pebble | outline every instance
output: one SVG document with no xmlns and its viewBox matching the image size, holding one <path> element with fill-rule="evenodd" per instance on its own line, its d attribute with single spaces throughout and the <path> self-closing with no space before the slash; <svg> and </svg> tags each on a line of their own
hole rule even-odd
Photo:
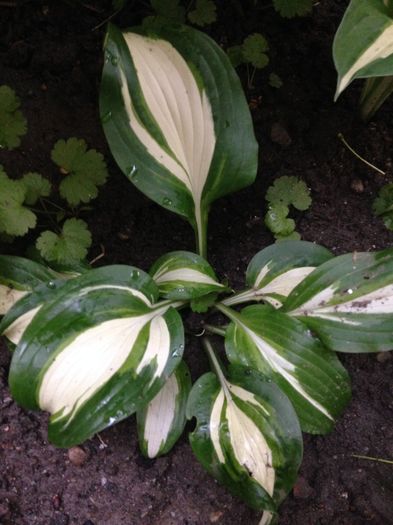
<svg viewBox="0 0 393 525">
<path fill-rule="evenodd" d="M 289 146 L 292 142 L 292 140 L 288 132 L 284 127 L 283 125 L 277 122 L 272 125 L 270 136 L 272 141 L 282 146 Z"/>
<path fill-rule="evenodd" d="M 295 498 L 302 499 L 306 499 L 310 497 L 313 493 L 313 490 L 306 479 L 300 476 L 297 480 L 295 485 L 293 489 L 293 494 Z"/>
<path fill-rule="evenodd" d="M 353 179 L 351 182 L 351 189 L 356 193 L 363 193 L 364 191 L 364 184 L 362 180 L 360 179 Z"/>
<path fill-rule="evenodd" d="M 210 512 L 209 519 L 210 523 L 216 523 L 220 521 L 224 514 L 224 512 L 222 511 L 216 511 L 211 513 Z"/>
<path fill-rule="evenodd" d="M 391 360 L 392 356 L 390 352 L 381 352 L 377 354 L 376 358 L 378 362 L 383 363 L 388 361 Z"/>
<path fill-rule="evenodd" d="M 86 462 L 88 455 L 81 447 L 75 446 L 77 447 L 73 447 L 68 450 L 68 457 L 71 463 L 76 466 L 81 466 Z"/>
</svg>

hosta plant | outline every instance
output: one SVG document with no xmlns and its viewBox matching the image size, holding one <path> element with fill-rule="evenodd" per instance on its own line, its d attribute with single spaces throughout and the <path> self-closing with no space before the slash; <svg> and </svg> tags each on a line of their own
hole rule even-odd
<svg viewBox="0 0 393 525">
<path fill-rule="evenodd" d="M 333 47 L 333 56 L 338 75 L 336 98 L 340 95 L 343 90 L 354 80 L 358 78 L 367 78 L 360 101 L 362 115 L 364 119 L 370 118 L 393 91 L 393 0 L 351 0 L 336 34 Z"/>
<path fill-rule="evenodd" d="M 178 250 L 164 255 L 155 262 L 148 273 L 132 266 L 116 265 L 66 274 L 54 272 L 39 264 L 19 257 L 0 256 L 0 332 L 9 340 L 12 353 L 9 380 L 12 395 L 22 407 L 49 411 L 49 440 L 57 446 L 68 447 L 81 442 L 136 412 L 140 450 L 151 459 L 169 451 L 183 432 L 187 418 L 196 422 L 189 441 L 197 458 L 215 478 L 254 509 L 264 511 L 263 524 L 276 519 L 278 507 L 293 486 L 302 457 L 302 431 L 320 435 L 331 431 L 350 398 L 350 380 L 335 352 L 380 352 L 393 348 L 393 249 L 377 253 L 356 253 L 334 257 L 326 248 L 302 241 L 284 241 L 258 252 L 248 265 L 245 290 L 232 294 L 202 255 Z M 174 26 L 153 35 L 142 31 L 122 33 L 113 27 L 109 28 L 101 101 L 105 131 L 117 161 L 134 183 L 158 202 L 187 218 L 197 232 L 197 248 L 204 253 L 208 207 L 215 198 L 249 183 L 255 176 L 256 148 L 247 108 L 238 80 L 224 53 L 207 37 L 189 28 Z M 208 311 L 200 335 L 213 369 L 191 384 L 181 312 L 188 307 Z M 215 352 L 215 335 L 223 336 L 226 357 Z M 217 327 L 217 313 L 227 321 Z"/>
</svg>

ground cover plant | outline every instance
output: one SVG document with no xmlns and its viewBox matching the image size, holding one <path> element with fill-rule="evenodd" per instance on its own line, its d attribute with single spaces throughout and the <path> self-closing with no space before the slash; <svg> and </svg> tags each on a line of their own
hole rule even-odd
<svg viewBox="0 0 393 525">
<path fill-rule="evenodd" d="M 264 510 L 263 523 L 277 519 L 277 508 L 295 482 L 302 455 L 301 430 L 319 435 L 330 431 L 350 399 L 349 377 L 333 352 L 380 352 L 392 349 L 392 249 L 375 253 L 354 253 L 335 258 L 326 249 L 313 244 L 289 241 L 260 251 L 251 261 L 246 274 L 248 290 L 221 301 L 216 297 L 228 288 L 218 281 L 206 259 L 207 217 L 212 200 L 251 183 L 256 175 L 256 150 L 248 109 L 228 58 L 211 39 L 195 30 L 181 26 L 146 28 L 122 33 L 111 25 L 107 34 L 101 100 L 102 122 L 115 159 L 130 180 L 158 203 L 185 217 L 195 230 L 198 254 L 176 251 L 160 257 L 147 274 L 135 267 L 115 265 L 88 271 L 68 280 L 24 258 L 1 257 L 1 332 L 15 345 L 9 378 L 12 395 L 23 407 L 50 411 L 49 439 L 58 446 L 72 446 L 136 412 L 142 451 L 154 458 L 172 447 L 184 428 L 186 417 L 198 420 L 190 439 L 195 454 L 208 471 L 255 510 Z M 189 374 L 183 360 L 184 332 L 178 310 L 190 303 L 198 312 L 212 305 L 232 322 L 224 330 L 208 324 L 205 330 L 225 336 L 226 355 L 231 364 L 227 371 L 218 360 L 208 337 L 202 339 L 214 371 L 202 376 L 190 390 Z M 297 193 L 289 201 L 302 209 L 309 196 Z M 239 311 L 229 306 L 251 302 L 265 302 Z M 241 125 L 243 142 L 234 139 Z"/>
<path fill-rule="evenodd" d="M 122 262 L 127 264 L 130 260 L 135 261 L 138 267 L 146 269 L 153 265 L 155 260 L 159 259 L 162 253 L 169 252 L 177 249 L 181 246 L 187 247 L 188 250 L 194 250 L 193 244 L 191 239 L 189 239 L 187 234 L 188 230 L 187 227 L 180 222 L 173 222 L 179 226 L 173 229 L 168 228 L 165 235 L 164 230 L 160 230 L 164 233 L 161 234 L 163 245 L 159 244 L 155 251 L 149 252 L 149 248 L 147 248 L 150 241 L 149 238 L 158 225 L 154 220 L 154 218 L 157 214 L 155 206 L 147 205 L 147 208 L 141 208 L 145 210 L 144 215 L 145 219 L 141 219 L 142 223 L 137 222 L 135 223 L 135 227 L 130 229 L 131 222 L 127 220 L 127 214 L 130 214 L 132 208 L 128 200 L 132 194 L 132 192 L 128 190 L 128 186 L 125 184 L 119 187 L 122 188 L 120 193 L 117 193 L 116 204 L 117 212 L 121 214 L 117 221 L 115 218 L 117 216 L 113 214 L 113 225 L 111 230 L 112 232 L 112 240 L 106 239 L 106 242 L 110 248 L 109 253 L 109 258 L 106 262 L 116 262 L 116 257 Z M 181 450 L 186 450 L 185 445 L 185 438 L 181 439 L 180 444 L 177 445 L 173 461 L 171 458 L 172 454 L 153 461 L 152 460 L 143 462 L 137 459 L 136 463 L 127 459 L 130 455 L 136 457 L 133 450 L 129 450 L 132 442 L 132 437 L 128 436 L 129 433 L 133 434 L 133 425 L 131 424 L 124 423 L 117 426 L 109 432 L 103 432 L 102 437 L 109 446 L 101 451 L 94 452 L 94 445 L 99 443 L 98 438 L 89 441 L 84 447 L 87 451 L 92 451 L 92 455 L 90 459 L 83 468 L 85 473 L 91 478 L 91 483 L 95 478 L 97 481 L 97 475 L 98 473 L 98 482 L 99 486 L 94 489 L 99 495 L 99 498 L 104 498 L 109 496 L 115 500 L 117 499 L 116 492 L 115 494 L 116 487 L 112 484 L 115 483 L 120 491 L 119 497 L 122 501 L 119 506 L 118 509 L 136 501 L 133 491 L 138 490 L 138 481 L 136 480 L 132 491 L 132 487 L 128 485 L 129 488 L 126 494 L 118 480 L 114 470 L 109 470 L 109 462 L 112 463 L 115 458 L 111 459 L 113 453 L 116 440 L 119 436 L 121 441 L 124 437 L 124 446 L 127 451 L 127 458 L 125 457 L 124 465 L 120 464 L 120 469 L 123 470 L 123 468 L 129 473 L 133 472 L 141 477 L 139 479 L 140 484 L 144 487 L 143 490 L 148 486 L 152 487 L 149 480 L 153 483 L 157 475 L 157 469 L 160 468 L 162 469 L 164 465 L 171 465 L 167 462 L 176 461 L 176 454 Z M 181 501 L 178 497 L 185 497 L 180 495 L 186 494 L 187 490 L 185 483 L 186 478 L 184 478 L 183 485 L 180 482 L 175 491 L 173 491 L 171 498 L 172 503 L 164 510 L 161 506 L 159 511 L 156 503 L 159 501 L 158 496 L 156 501 L 152 500 L 146 501 L 146 506 L 144 512 L 149 513 L 143 517 L 143 514 L 137 518 L 137 521 L 149 523 L 157 522 L 158 523 L 165 523 L 165 521 L 182 522 L 186 519 L 189 519 L 195 523 L 207 522 L 211 520 L 220 519 L 220 512 L 225 512 L 224 522 L 233 523 L 245 522 L 246 518 L 243 516 L 249 516 L 257 522 L 257 517 L 251 513 L 247 514 L 245 510 L 241 511 L 243 517 L 241 520 L 237 519 L 236 508 L 243 508 L 235 503 L 231 511 L 224 506 L 223 508 L 219 503 L 218 505 L 218 499 L 215 503 L 217 512 L 213 512 L 209 516 L 209 512 L 198 518 L 194 513 L 194 517 L 190 518 L 189 510 L 183 511 L 183 514 L 172 516 L 168 512 L 179 512 L 176 503 Z M 272 240 L 267 235 L 263 233 L 263 229 L 260 221 L 258 224 L 258 213 L 255 211 L 247 211 L 243 216 L 243 213 L 239 219 L 239 228 L 236 227 L 236 233 L 231 234 L 228 229 L 220 230 L 225 232 L 227 249 L 232 235 L 234 240 L 238 237 L 233 246 L 234 251 L 233 251 L 231 256 L 234 260 L 238 260 L 238 264 L 244 267 L 245 262 L 252 258 L 252 255 L 256 252 L 263 246 L 268 244 Z M 237 290 L 244 288 L 243 279 L 239 274 L 223 271 L 223 265 L 227 265 L 227 268 L 230 268 L 229 262 L 223 255 L 219 255 L 220 246 L 217 242 L 217 234 L 214 232 L 221 231 L 216 228 L 220 224 L 221 220 L 225 220 L 225 209 L 223 219 L 219 218 L 224 211 L 220 210 L 223 205 L 219 202 L 217 206 L 213 206 L 210 214 L 211 220 L 210 234 L 216 237 L 215 241 L 211 239 L 208 244 L 209 250 L 209 258 L 217 271 L 217 275 L 229 277 L 229 281 L 221 279 L 219 280 L 224 283 L 224 286 L 235 285 Z M 350 367 L 352 378 L 356 387 L 356 383 L 360 381 L 363 377 L 363 385 L 369 385 L 362 390 L 368 392 L 377 391 L 377 388 L 386 392 L 387 390 L 383 388 L 380 382 L 375 385 L 375 374 L 373 377 L 373 381 L 365 381 L 364 369 L 366 361 L 368 363 L 368 367 L 376 360 L 372 358 L 363 359 L 356 355 L 353 359 L 344 357 L 345 364 Z M 304 219 L 308 219 L 312 216 L 320 209 L 324 210 L 323 203 L 321 209 L 321 200 L 319 195 L 315 188 L 319 187 L 310 183 L 310 179 L 308 179 L 308 183 L 313 189 L 313 197 L 315 200 L 316 205 L 311 208 L 311 212 L 307 212 L 299 216 L 299 222 L 298 226 L 299 230 L 305 238 L 312 239 L 319 238 L 319 242 L 323 244 L 327 244 L 335 253 L 337 240 L 327 239 L 326 234 L 322 237 L 318 237 L 317 231 L 310 237 L 310 231 L 304 228 L 307 223 Z M 193 337 L 187 336 L 186 352 L 185 357 L 187 361 L 191 365 L 191 369 L 193 376 L 193 381 L 197 378 L 199 374 L 204 373 L 208 368 L 206 363 L 204 366 L 201 365 L 196 374 L 195 364 L 204 359 L 203 356 L 197 348 L 199 345 L 197 341 L 194 345 L 192 338 Z M 52 503 L 57 506 L 52 512 L 55 520 L 64 520 L 65 514 L 76 515 L 75 512 L 70 510 L 68 495 L 66 490 L 61 493 L 62 502 L 58 508 L 59 503 Z M 310 450 L 309 447 L 314 443 L 318 443 L 318 455 L 314 458 L 313 462 L 318 465 L 319 470 L 324 469 L 325 475 L 326 477 L 326 465 L 323 464 L 320 454 L 323 449 L 325 443 L 331 443 L 332 438 L 331 436 L 319 440 L 314 438 L 312 439 L 305 435 L 306 443 L 307 444 L 306 449 Z M 117 519 L 110 514 L 106 514 L 106 518 L 102 515 L 101 517 L 94 511 L 92 506 L 87 511 L 87 507 L 78 514 L 79 520 L 83 521 L 82 515 L 85 516 L 95 523 L 100 523 L 102 519 L 107 521 L 111 519 L 115 519 L 115 522 L 122 522 L 117 513 Z M 171 477 L 175 474 L 180 477 L 182 471 L 181 460 L 171 467 L 163 476 L 159 476 L 158 487 L 157 485 L 159 491 L 165 490 L 164 480 L 170 481 Z M 381 432 L 388 432 L 388 429 L 383 430 L 376 427 L 373 433 L 373 444 L 377 448 L 373 449 L 373 456 L 378 452 L 380 457 L 381 456 L 389 457 L 388 453 L 380 439 L 377 439 Z M 3 425 L 2 429 L 7 427 L 7 424 L 10 428 L 10 431 L 3 430 L 4 434 L 2 434 L 5 444 L 11 443 L 7 440 L 15 436 L 13 429 L 18 424 L 15 417 L 8 422 L 3 418 Z M 236 196 L 227 198 L 224 202 L 224 207 L 228 207 L 228 212 L 232 215 L 237 210 L 244 209 L 240 202 L 236 208 L 237 197 Z M 301 500 L 297 499 L 298 507 L 302 507 L 303 513 L 308 509 L 314 513 L 318 513 L 320 514 L 326 512 L 320 507 L 317 508 L 311 505 L 305 500 Z M 224 326 L 221 326 L 222 329 L 228 322 L 218 317 L 214 314 L 209 314 L 210 329 L 213 330 L 217 329 L 217 326 L 224 322 Z M 346 430 L 346 426 L 348 423 L 348 415 L 346 415 L 343 420 L 339 420 L 340 436 L 340 440 L 345 440 L 348 433 L 348 427 Z M 224 496 L 224 492 L 220 490 L 208 481 L 208 478 L 204 478 L 203 484 L 209 487 L 209 491 L 213 488 L 213 494 L 222 494 L 226 502 L 232 502 L 232 499 L 228 496 Z M 46 446 L 45 450 L 47 455 L 52 457 L 60 458 L 60 463 L 57 463 L 57 467 L 64 473 L 61 460 L 63 452 L 55 453 L 51 447 Z M 270 146 L 265 144 L 263 150 L 263 157 L 265 157 L 264 164 L 271 166 L 272 159 L 269 160 L 269 156 L 274 149 Z M 141 227 L 141 223 L 144 228 L 148 228 L 149 234 L 144 237 L 146 245 L 138 244 L 138 231 Z M 362 448 L 359 448 L 360 441 L 355 441 L 349 446 L 347 445 L 348 452 L 358 452 L 361 450 L 365 453 L 368 452 Z M 84 136 L 89 139 L 89 143 L 94 147 L 100 150 L 104 149 L 99 146 L 99 142 L 92 141 L 91 137 L 85 132 L 78 132 L 78 136 Z M 283 149 L 280 152 L 280 157 L 283 157 L 287 159 L 287 169 L 290 164 L 290 160 L 293 156 L 293 150 L 290 149 L 288 153 Z M 369 249 L 370 245 L 368 245 L 366 240 L 363 245 L 358 241 L 357 247 L 352 240 L 352 245 L 347 236 L 348 245 L 347 249 L 352 247 L 357 248 Z M 7 449 L 7 455 L 3 460 L 9 464 L 10 460 L 14 457 L 16 460 L 17 451 L 13 452 L 12 446 Z M 119 512 L 119 510 L 114 510 L 112 505 L 112 509 L 104 511 L 102 506 L 97 503 L 97 499 L 91 491 L 91 497 L 96 503 L 91 502 L 90 499 L 88 505 L 100 506 L 102 512 Z M 254 245 L 249 247 L 247 255 L 244 246 L 244 237 L 250 238 L 251 233 L 254 240 Z M 264 191 L 262 194 L 259 189 L 259 197 L 257 206 L 254 205 L 254 210 L 260 210 L 260 213 L 263 213 L 263 208 L 261 211 L 261 205 L 263 205 L 263 201 Z M 200 471 L 194 467 L 190 456 L 187 456 L 185 471 L 189 470 L 193 468 L 193 473 Z M 354 500 L 352 496 L 349 496 L 348 501 L 348 505 L 354 505 L 358 513 L 361 513 L 359 502 Z M 380 233 L 377 243 L 378 243 L 378 247 L 383 247 L 389 237 Z M 23 519 L 15 514 L 17 508 L 20 504 L 12 503 L 13 520 L 17 522 Z M 336 238 L 341 238 L 347 234 L 343 220 L 338 224 L 342 229 Z M 364 398 L 355 390 L 354 402 L 359 408 L 359 403 L 363 402 Z M 29 416 L 31 418 L 30 427 L 32 421 L 34 429 L 35 421 L 43 421 L 41 416 L 30 413 Z M 175 236 L 177 236 L 179 231 L 184 232 L 184 236 L 180 240 L 177 238 L 172 239 L 172 235 L 168 236 L 168 231 L 173 231 Z M 365 465 L 360 461 L 353 462 L 347 455 L 345 461 L 357 467 Z M 13 487 L 13 483 L 18 483 L 12 481 L 12 474 L 10 470 L 5 470 L 5 477 L 3 474 L 2 478 L 9 479 Z M 182 316 L 185 321 L 193 314 L 188 314 L 188 309 L 183 308 L 181 312 Z M 119 259 L 118 254 L 119 254 L 117 246 L 121 246 L 122 245 L 128 248 Z M 108 225 L 104 226 L 105 222 L 99 219 L 99 215 L 94 219 L 94 223 L 98 220 L 101 228 L 106 228 L 108 232 Z M 26 432 L 29 427 L 28 421 L 23 419 L 22 411 L 20 412 L 19 421 L 24 422 Z M 51 506 L 52 496 L 40 499 L 43 505 L 47 505 L 46 500 Z M 326 461 L 326 457 L 325 460 L 330 466 L 330 467 L 334 472 L 336 460 L 331 459 Z M 349 507 L 344 507 L 344 503 L 347 504 L 344 497 L 338 500 L 342 502 L 341 512 L 345 512 L 344 508 L 349 512 Z M 357 435 L 360 436 L 361 432 L 359 425 L 361 421 L 359 418 L 354 425 L 357 429 Z M 214 510 L 214 505 L 211 500 L 205 500 L 206 507 Z M 371 407 L 367 406 L 368 418 L 371 421 L 375 416 L 373 412 L 369 412 Z M 292 172 L 292 174 L 300 175 L 301 174 L 310 177 L 306 169 L 303 174 L 303 165 L 302 170 L 297 172 Z M 126 204 L 127 213 L 121 213 L 120 211 L 121 207 L 119 206 L 120 200 L 123 204 L 124 209 Z M 201 333 L 201 328 L 197 323 L 192 331 L 195 333 Z M 252 195 L 256 190 L 255 188 L 250 192 L 245 189 L 246 193 L 243 191 L 241 195 Z M 373 479 L 373 472 L 376 473 L 376 469 L 373 470 L 371 464 L 368 471 L 371 475 L 371 479 Z M 143 253 L 150 253 L 149 258 L 143 263 Z M 194 500 L 198 501 L 197 490 L 192 490 Z M 212 339 L 212 345 L 218 349 L 219 347 L 218 341 Z M 307 453 L 306 456 L 306 463 L 303 472 L 311 472 L 307 469 L 307 465 L 311 465 L 307 461 Z M 366 195 L 355 198 L 360 201 L 361 202 L 365 202 Z M 143 418 L 139 418 L 139 429 L 143 428 Z M 294 140 L 297 136 L 292 128 L 289 129 Z M 106 199 L 103 195 L 105 201 L 113 199 L 113 191 Z M 296 495 L 294 501 L 292 496 L 289 503 L 291 505 L 296 504 Z M 248 292 L 254 292 L 253 287 L 250 281 Z M 190 422 L 188 429 L 191 431 L 193 429 L 194 423 Z M 374 492 L 376 494 L 380 493 L 381 489 L 375 487 Z M 83 495 L 79 501 L 82 508 L 85 504 L 83 502 Z M 52 287 L 54 283 L 54 279 L 51 277 L 47 283 L 51 283 Z M 92 216 L 87 215 L 91 227 L 92 225 Z M 348 212 L 344 206 L 341 211 L 344 215 Z M 90 469 L 99 468 L 100 470 L 96 474 Z M 60 488 L 60 485 L 56 485 L 56 494 L 53 494 L 55 497 Z M 6 167 L 8 173 L 12 173 L 9 164 Z M 375 361 L 375 370 L 379 369 L 378 361 Z M 86 478 L 86 476 L 77 475 L 78 483 L 82 481 L 78 479 L 82 477 Z M 97 239 L 99 243 L 102 238 L 100 234 L 98 233 Z M 293 512 L 291 513 L 290 522 L 294 522 Z M 99 461 L 101 457 L 101 465 L 95 462 L 95 457 Z M 153 509 L 149 510 L 148 506 L 152 501 Z M 233 385 L 234 380 L 234 376 L 232 374 L 230 381 Z M 285 520 L 285 509 L 289 508 L 284 505 L 283 514 Z M 360 473 L 358 473 L 356 479 L 359 484 Z M 298 523 L 302 523 L 301 518 L 299 513 Z M 136 201 L 138 208 L 138 202 L 144 202 L 143 199 L 138 201 L 138 198 Z M 389 366 L 389 361 L 386 361 L 384 367 Z M 76 470 L 72 475 L 72 479 L 75 479 Z M 124 194 L 124 199 L 119 198 L 120 194 Z M 100 228 L 96 228 L 95 230 L 96 236 Z M 150 228 L 148 224 L 151 220 L 153 223 Z M 322 494 L 320 502 L 326 497 Z M 70 471 L 69 467 L 67 472 L 72 473 L 72 465 Z M 87 481 L 86 487 L 89 487 L 89 480 L 84 480 Z M 53 501 L 58 502 L 59 500 L 57 496 Z M 379 512 L 384 508 L 381 504 Z M 168 247 L 165 248 L 165 243 L 169 243 Z M 297 164 L 298 170 L 302 164 Z M 192 355 L 192 353 L 195 353 L 195 361 Z M 343 519 L 347 518 L 349 515 L 344 515 Z M 344 129 L 346 136 L 349 132 Z M 353 143 L 353 136 L 349 136 L 352 141 Z M 52 145 L 56 140 L 51 140 Z M 345 248 L 341 245 L 341 251 Z M 338 450 L 344 450 L 341 448 L 338 446 Z M 53 472 L 50 479 L 53 480 Z M 193 487 L 197 486 L 193 481 Z M 299 490 L 299 488 L 295 490 L 295 494 Z M 109 153 L 106 158 L 110 159 Z M 357 489 L 353 488 L 354 494 Z M 143 499 L 148 496 L 142 495 Z M 262 238 L 266 240 L 261 243 Z M 307 476 L 307 479 L 314 479 Z M 384 167 L 382 162 L 380 167 Z M 162 217 L 159 213 L 157 217 Z M 129 240 L 124 240 L 127 236 Z M 194 309 L 195 307 L 195 300 L 193 300 L 194 304 Z M 48 494 L 52 494 L 50 489 Z M 288 82 L 287 77 L 284 81 Z M 5 413 L 9 412 L 6 408 Z M 69 517 L 71 520 L 76 518 Z M 17 92 L 20 93 L 20 87 Z M 323 230 L 321 226 L 321 235 Z M 40 480 L 42 481 L 42 476 L 40 476 Z M 48 512 L 48 508 L 46 507 L 46 512 Z M 204 510 L 200 510 L 200 512 L 205 512 Z M 98 246 L 96 241 L 95 247 Z M 67 136 L 71 136 L 69 132 Z M 341 158 L 345 158 L 343 154 Z M 337 214 L 337 218 L 341 215 Z M 185 373 L 182 377 L 186 377 Z M 282 76 L 282 71 L 279 72 Z M 266 171 L 269 171 L 268 166 Z M 288 175 L 288 172 L 283 171 Z M 111 191 L 109 186 L 108 191 Z M 150 219 L 147 221 L 147 216 Z M 182 478 L 178 477 L 179 481 Z M 287 86 L 290 88 L 291 84 Z M 29 124 L 31 119 L 29 117 Z M 153 274 L 153 267 L 152 269 L 152 276 Z M 50 467 L 49 468 L 49 472 L 51 472 Z M 359 368 L 359 362 L 360 364 L 360 371 Z M 114 169 L 113 165 L 111 169 Z M 258 188 L 261 188 L 260 184 Z M 278 299 L 277 297 L 272 299 Z M 188 331 L 190 328 L 188 325 Z M 354 367 L 356 367 L 356 373 Z M 381 402 L 383 406 L 383 401 L 381 401 Z M 44 439 L 43 435 L 41 439 Z M 299 505 L 300 502 L 303 505 Z M 101 198 L 101 203 L 103 198 Z M 352 200 L 353 203 L 355 199 Z M 201 305 L 196 305 L 198 307 Z M 180 371 L 179 373 L 181 378 Z M 121 184 L 120 179 L 119 182 Z M 153 242 L 151 242 L 152 246 Z M 35 457 L 36 453 L 34 453 Z M 332 490 L 331 486 L 330 490 Z M 334 440 L 334 433 L 333 438 Z"/>
</svg>

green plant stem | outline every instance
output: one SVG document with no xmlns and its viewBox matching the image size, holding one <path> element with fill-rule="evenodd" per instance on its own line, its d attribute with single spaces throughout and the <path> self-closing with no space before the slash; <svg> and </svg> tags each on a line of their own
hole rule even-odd
<svg viewBox="0 0 393 525">
<path fill-rule="evenodd" d="M 374 165 L 369 162 L 357 153 L 348 143 L 345 139 L 342 133 L 338 133 L 338 137 L 343 143 L 351 153 L 368 166 L 379 173 L 385 176 L 385 172 L 378 168 Z"/>
<path fill-rule="evenodd" d="M 195 229 L 196 243 L 196 249 L 198 254 L 207 260 L 207 230 L 208 214 L 200 210 L 199 213 L 200 217 L 197 221 Z"/>
<path fill-rule="evenodd" d="M 218 359 L 216 356 L 212 346 L 208 338 L 204 337 L 202 340 L 202 343 L 207 353 L 213 370 L 217 376 L 227 398 L 228 399 L 233 399 L 229 391 L 226 379 L 223 372 Z"/>
<path fill-rule="evenodd" d="M 244 303 L 256 300 L 258 293 L 258 291 L 251 288 L 252 289 L 247 289 L 237 293 L 222 300 L 221 304 L 228 306 L 230 306 Z"/>
<path fill-rule="evenodd" d="M 385 77 L 376 77 L 368 78 L 365 83 L 363 89 L 360 99 L 361 116 L 364 121 L 368 121 L 376 112 L 384 102 L 393 92 L 393 76 L 387 76 Z"/>
<path fill-rule="evenodd" d="M 224 337 L 225 337 L 226 331 L 226 329 L 225 328 L 221 328 L 213 325 L 207 324 L 202 325 L 204 326 L 205 330 L 211 334 L 218 335 Z"/>
<path fill-rule="evenodd" d="M 361 459 L 378 462 L 388 464 L 393 465 L 393 460 L 389 460 L 381 458 L 372 457 L 368 456 L 353 454 L 351 454 L 351 457 L 359 459 Z"/>
</svg>

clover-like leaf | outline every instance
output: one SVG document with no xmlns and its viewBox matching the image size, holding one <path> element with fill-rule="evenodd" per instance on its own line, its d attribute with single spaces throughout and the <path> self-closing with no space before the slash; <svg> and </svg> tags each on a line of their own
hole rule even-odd
<svg viewBox="0 0 393 525">
<path fill-rule="evenodd" d="M 378 196 L 373 203 L 373 210 L 376 215 L 381 217 L 385 225 L 389 230 L 393 230 L 393 183 L 390 183 L 383 186 L 380 190 Z"/>
<path fill-rule="evenodd" d="M 86 203 L 97 197 L 98 192 L 97 187 L 102 185 L 106 182 L 108 175 L 105 161 L 102 154 L 93 149 L 87 150 L 87 146 L 85 140 L 72 137 L 66 141 L 60 140 L 56 143 L 51 153 L 52 160 L 59 166 L 61 173 L 66 176 L 61 182 L 59 187 L 60 195 L 72 206 L 76 206 L 83 202 Z"/>
<path fill-rule="evenodd" d="M 248 36 L 244 41 L 242 47 L 242 53 L 245 61 L 249 62 L 256 68 L 261 69 L 265 67 L 269 62 L 269 58 L 265 52 L 268 51 L 269 47 L 268 43 L 264 36 L 259 33 L 255 33 Z"/>
<path fill-rule="evenodd" d="M 282 17 L 288 18 L 292 18 L 296 16 L 304 16 L 308 14 L 312 9 L 312 0 L 273 0 L 273 4 L 275 9 L 279 12 Z"/>
<path fill-rule="evenodd" d="M 29 172 L 22 177 L 21 182 L 26 189 L 25 204 L 32 205 L 36 204 L 36 203 L 40 197 L 49 197 L 51 190 L 51 186 L 50 182 L 38 173 L 33 172 Z"/>
<path fill-rule="evenodd" d="M 266 214 L 265 219 L 265 224 L 274 234 L 287 235 L 291 234 L 295 228 L 295 224 L 294 220 L 287 217 L 289 210 L 288 206 L 279 203 L 272 206 L 270 206 Z"/>
<path fill-rule="evenodd" d="M 36 246 L 43 258 L 49 261 L 54 261 L 60 263 L 69 264 L 84 259 L 91 244 L 91 234 L 85 222 L 79 219 L 73 218 L 66 221 L 63 226 L 62 231 L 60 235 L 50 231 L 43 232 L 37 240 Z"/>
<path fill-rule="evenodd" d="M 210 0 L 196 0 L 195 9 L 189 12 L 188 17 L 191 23 L 199 26 L 203 26 L 211 24 L 216 21 L 217 17 L 216 10 L 216 5 L 214 1 Z"/>
<path fill-rule="evenodd" d="M 9 179 L 1 165 L 0 168 L 0 232 L 13 236 L 22 236 L 26 234 L 29 229 L 36 227 L 36 215 L 27 208 L 23 206 L 26 196 L 26 188 L 20 182 Z"/>
<path fill-rule="evenodd" d="M 301 211 L 307 210 L 311 204 L 310 192 L 305 182 L 300 180 L 296 177 L 292 176 L 283 176 L 275 180 L 274 184 L 267 189 L 266 199 L 271 205 L 275 206 L 279 203 L 287 206 L 292 205 L 297 209 Z"/>
<path fill-rule="evenodd" d="M 18 108 L 20 107 L 20 101 L 13 90 L 9 86 L 3 85 L 0 88 L 0 148 L 5 147 L 9 149 L 14 149 L 20 145 L 20 137 L 26 134 L 27 128 L 27 123 L 25 118 L 22 113 Z"/>
</svg>

